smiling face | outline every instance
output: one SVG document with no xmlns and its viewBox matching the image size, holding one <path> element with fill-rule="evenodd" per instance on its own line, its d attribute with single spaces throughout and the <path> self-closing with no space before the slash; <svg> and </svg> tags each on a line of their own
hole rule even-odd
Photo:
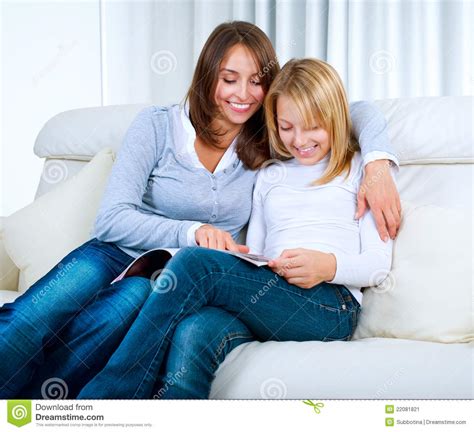
<svg viewBox="0 0 474 432">
<path fill-rule="evenodd" d="M 261 107 L 264 97 L 264 91 L 260 79 L 258 75 L 259 69 L 250 51 L 244 45 L 237 44 L 228 50 L 220 65 L 217 83 L 215 93 L 215 102 L 218 107 L 220 116 L 218 120 L 219 126 L 229 131 L 240 129 L 243 124 Z"/>
<path fill-rule="evenodd" d="M 330 143 L 328 131 L 322 128 L 318 119 L 314 119 L 314 123 L 310 127 L 306 127 L 299 113 L 296 105 L 291 98 L 285 95 L 280 95 L 277 100 L 276 108 L 277 114 L 278 130 L 278 134 L 288 152 L 298 160 L 302 165 L 312 165 L 322 160 L 330 151 Z"/>
</svg>

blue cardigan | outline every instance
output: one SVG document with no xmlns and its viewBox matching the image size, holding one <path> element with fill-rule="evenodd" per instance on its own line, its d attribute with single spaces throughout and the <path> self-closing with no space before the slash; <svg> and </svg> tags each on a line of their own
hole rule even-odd
<svg viewBox="0 0 474 432">
<path fill-rule="evenodd" d="M 167 107 L 153 106 L 141 110 L 128 129 L 111 171 L 91 235 L 102 241 L 114 243 L 130 256 L 135 257 L 146 250 L 158 247 L 188 247 L 187 234 L 190 227 L 197 222 L 207 223 L 229 232 L 235 240 L 249 219 L 252 205 L 252 193 L 257 171 L 247 170 L 239 159 L 227 169 L 213 174 L 203 168 L 196 168 L 185 149 L 185 143 L 176 141 L 175 136 L 179 136 L 173 128 L 182 128 L 173 110 L 180 110 L 179 104 Z M 363 157 L 374 151 L 393 154 L 386 129 L 386 123 L 383 114 L 372 104 L 365 102 L 357 102 L 350 105 L 354 134 L 359 140 Z"/>
</svg>

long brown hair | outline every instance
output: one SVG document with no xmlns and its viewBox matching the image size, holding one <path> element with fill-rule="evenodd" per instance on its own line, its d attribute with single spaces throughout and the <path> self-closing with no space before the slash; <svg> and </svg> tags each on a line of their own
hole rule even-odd
<svg viewBox="0 0 474 432">
<path fill-rule="evenodd" d="M 273 80 L 280 69 L 274 49 L 269 39 L 262 30 L 253 24 L 241 21 L 235 21 L 221 24 L 215 28 L 207 40 L 200 54 L 194 73 L 192 82 L 184 101 L 189 101 L 189 116 L 198 136 L 208 145 L 218 147 L 219 139 L 226 132 L 213 129 L 210 125 L 219 112 L 214 99 L 220 65 L 229 49 L 238 44 L 242 44 L 252 53 L 259 70 L 259 78 L 265 94 L 267 92 Z M 236 151 L 239 158 L 248 169 L 258 169 L 266 160 L 270 159 L 270 151 L 268 143 L 268 136 L 265 124 L 263 105 L 242 127 L 237 139 Z"/>
<path fill-rule="evenodd" d="M 277 122 L 277 98 L 284 95 L 290 98 L 295 104 L 306 128 L 311 128 L 315 120 L 319 120 L 323 128 L 328 132 L 331 151 L 331 156 L 326 170 L 321 177 L 312 184 L 318 185 L 327 183 L 347 170 L 346 179 L 350 172 L 351 161 L 355 152 L 359 150 L 359 145 L 351 134 L 351 121 L 349 111 L 349 106 L 342 81 L 334 68 L 324 61 L 311 58 L 293 59 L 286 63 L 279 74 L 273 82 L 264 102 L 270 145 L 277 155 L 283 158 L 292 158 L 279 136 Z"/>
</svg>

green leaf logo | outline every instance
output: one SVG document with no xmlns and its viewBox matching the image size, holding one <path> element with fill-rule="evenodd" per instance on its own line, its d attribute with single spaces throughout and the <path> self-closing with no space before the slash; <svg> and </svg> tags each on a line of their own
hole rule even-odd
<svg viewBox="0 0 474 432">
<path fill-rule="evenodd" d="M 324 407 L 324 403 L 320 402 L 316 403 L 310 400 L 306 400 L 302 402 L 305 404 L 313 407 L 315 413 L 320 414 L 320 408 Z"/>
<path fill-rule="evenodd" d="M 31 422 L 31 400 L 13 400 L 7 402 L 7 416 L 8 422 L 15 426 L 20 427 L 25 425 Z"/>
</svg>

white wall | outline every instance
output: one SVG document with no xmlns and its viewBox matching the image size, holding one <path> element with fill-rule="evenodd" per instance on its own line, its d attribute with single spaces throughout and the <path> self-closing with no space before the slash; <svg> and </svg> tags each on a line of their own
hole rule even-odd
<svg viewBox="0 0 474 432">
<path fill-rule="evenodd" d="M 45 122 L 54 115 L 67 109 L 101 105 L 100 20 L 99 0 L 83 1 L 28 1 L 1 1 L 1 134 L 0 216 L 6 216 L 32 202 L 41 173 L 43 160 L 33 154 L 33 145 L 37 134 Z"/>
<path fill-rule="evenodd" d="M 407 1 L 339 0 L 175 0 L 51 0 L 25 1 L 1 0 L 0 54 L 1 109 L 0 118 L 0 216 L 6 216 L 33 201 L 43 162 L 33 152 L 34 139 L 45 122 L 56 114 L 70 109 L 93 106 L 134 103 L 168 104 L 181 101 L 190 83 L 195 62 L 207 36 L 218 23 L 232 19 L 253 21 L 268 33 L 274 44 L 281 65 L 291 57 L 311 56 L 325 59 L 335 66 L 345 83 L 350 100 L 404 97 L 473 94 L 472 21 L 474 1 L 426 0 Z"/>
</svg>

